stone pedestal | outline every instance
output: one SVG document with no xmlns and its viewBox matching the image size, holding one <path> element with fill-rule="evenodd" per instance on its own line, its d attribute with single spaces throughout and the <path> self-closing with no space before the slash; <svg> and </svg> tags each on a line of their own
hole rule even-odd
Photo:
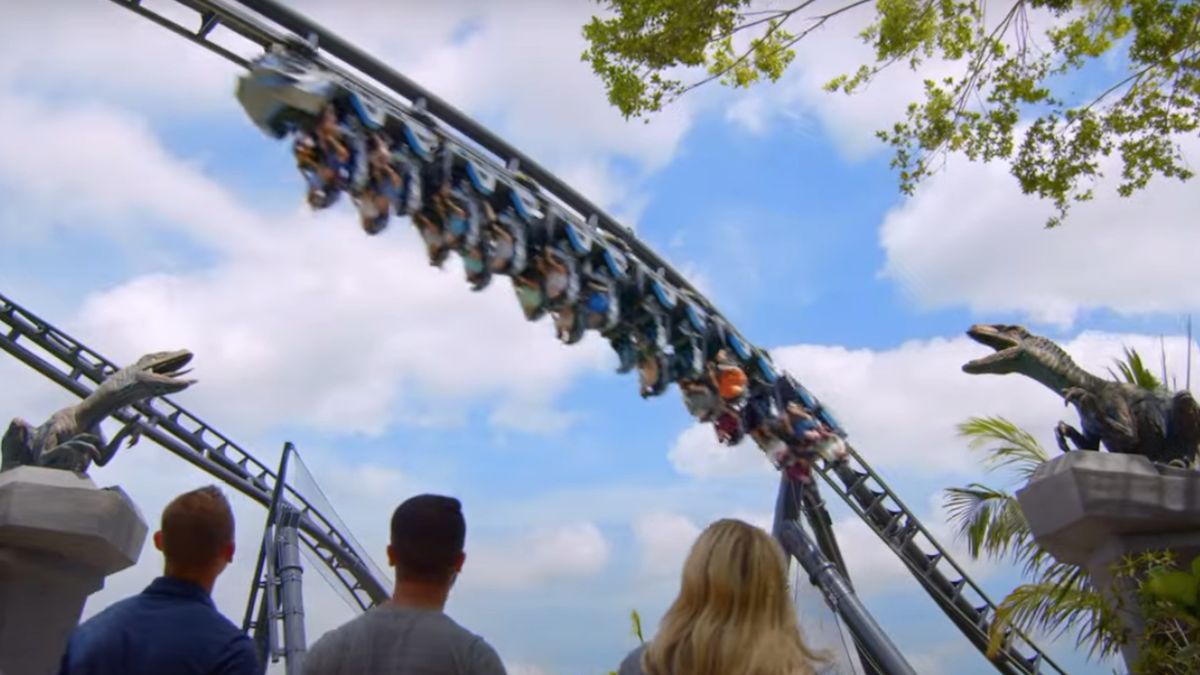
<svg viewBox="0 0 1200 675">
<path fill-rule="evenodd" d="M 56 672 L 66 641 L 80 618 L 86 597 L 103 587 L 105 577 L 133 565 L 139 557 L 147 532 L 147 525 L 131 499 L 118 488 L 99 489 L 88 476 L 67 471 L 32 467 L 20 467 L 0 473 L 0 672 L 4 675 L 43 675 Z"/>
<path fill-rule="evenodd" d="M 1184 565 L 1200 553 L 1200 471 L 1155 465 L 1142 456 L 1076 450 L 1056 458 L 1039 468 L 1016 496 L 1037 542 L 1059 561 L 1086 567 L 1096 588 L 1123 598 L 1126 607 L 1136 608 L 1131 588 L 1117 588 L 1109 568 L 1126 554 L 1159 549 L 1170 549 Z M 1126 615 L 1130 629 L 1141 630 L 1141 619 L 1139 615 Z M 1128 665 L 1136 656 L 1136 645 L 1129 645 L 1123 653 Z"/>
</svg>

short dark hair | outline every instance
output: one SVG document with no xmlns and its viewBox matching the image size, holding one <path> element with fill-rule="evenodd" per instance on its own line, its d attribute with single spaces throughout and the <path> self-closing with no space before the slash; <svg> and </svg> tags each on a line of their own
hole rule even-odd
<svg viewBox="0 0 1200 675">
<path fill-rule="evenodd" d="M 463 551 L 466 527 L 459 500 L 451 497 L 429 494 L 422 494 L 406 500 L 395 509 L 391 522 L 391 543 L 397 565 L 398 576 L 417 581 L 441 582 L 450 579 L 457 558 Z"/>
<path fill-rule="evenodd" d="M 203 568 L 214 562 L 221 554 L 223 548 L 234 540 L 235 530 L 234 517 L 229 503 L 223 494 L 216 486 L 210 485 L 179 495 L 166 506 L 161 517 L 162 551 L 167 561 L 176 566 L 189 570 Z"/>
</svg>

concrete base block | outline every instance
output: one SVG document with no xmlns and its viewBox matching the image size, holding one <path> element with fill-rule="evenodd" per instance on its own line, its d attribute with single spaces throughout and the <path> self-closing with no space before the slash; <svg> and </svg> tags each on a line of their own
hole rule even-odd
<svg viewBox="0 0 1200 675">
<path fill-rule="evenodd" d="M 1200 553 L 1200 471 L 1155 465 L 1141 456 L 1077 450 L 1058 457 L 1040 467 L 1016 496 L 1036 541 L 1059 561 L 1085 567 L 1097 589 L 1121 598 L 1125 607 L 1135 607 L 1131 588 L 1116 588 L 1109 568 L 1126 554 L 1169 548 L 1185 564 Z M 1140 616 L 1127 614 L 1128 627 L 1138 632 L 1143 627 Z M 1124 654 L 1128 665 L 1137 654 L 1133 645 Z"/>
<path fill-rule="evenodd" d="M 41 675 L 55 672 L 71 631 L 77 625 L 88 596 L 103 587 L 105 577 L 136 563 L 147 535 L 147 523 L 129 497 L 119 488 L 99 489 L 88 476 L 60 470 L 31 467 L 20 467 L 0 473 L 0 673 L 7 675 Z"/>
</svg>

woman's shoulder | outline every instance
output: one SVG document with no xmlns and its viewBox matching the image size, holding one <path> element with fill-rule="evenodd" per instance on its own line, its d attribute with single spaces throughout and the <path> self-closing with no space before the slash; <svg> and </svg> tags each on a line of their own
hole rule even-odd
<svg viewBox="0 0 1200 675">
<path fill-rule="evenodd" d="M 641 658 L 647 645 L 643 644 L 630 652 L 621 663 L 618 671 L 618 675 L 644 675 L 641 665 Z"/>
</svg>

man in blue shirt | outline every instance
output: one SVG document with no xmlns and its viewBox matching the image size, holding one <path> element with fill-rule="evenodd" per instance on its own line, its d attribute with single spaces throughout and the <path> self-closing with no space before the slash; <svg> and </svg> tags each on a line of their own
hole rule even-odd
<svg viewBox="0 0 1200 675">
<path fill-rule="evenodd" d="M 216 579 L 231 561 L 234 551 L 234 519 L 228 501 L 216 486 L 207 486 L 176 497 L 163 511 L 160 531 L 153 534 L 154 545 L 165 555 L 164 575 L 154 580 L 142 593 L 112 605 L 78 627 L 70 639 L 60 667 L 60 675 L 261 675 L 263 669 L 251 640 L 217 610 L 210 596 Z"/>
</svg>

